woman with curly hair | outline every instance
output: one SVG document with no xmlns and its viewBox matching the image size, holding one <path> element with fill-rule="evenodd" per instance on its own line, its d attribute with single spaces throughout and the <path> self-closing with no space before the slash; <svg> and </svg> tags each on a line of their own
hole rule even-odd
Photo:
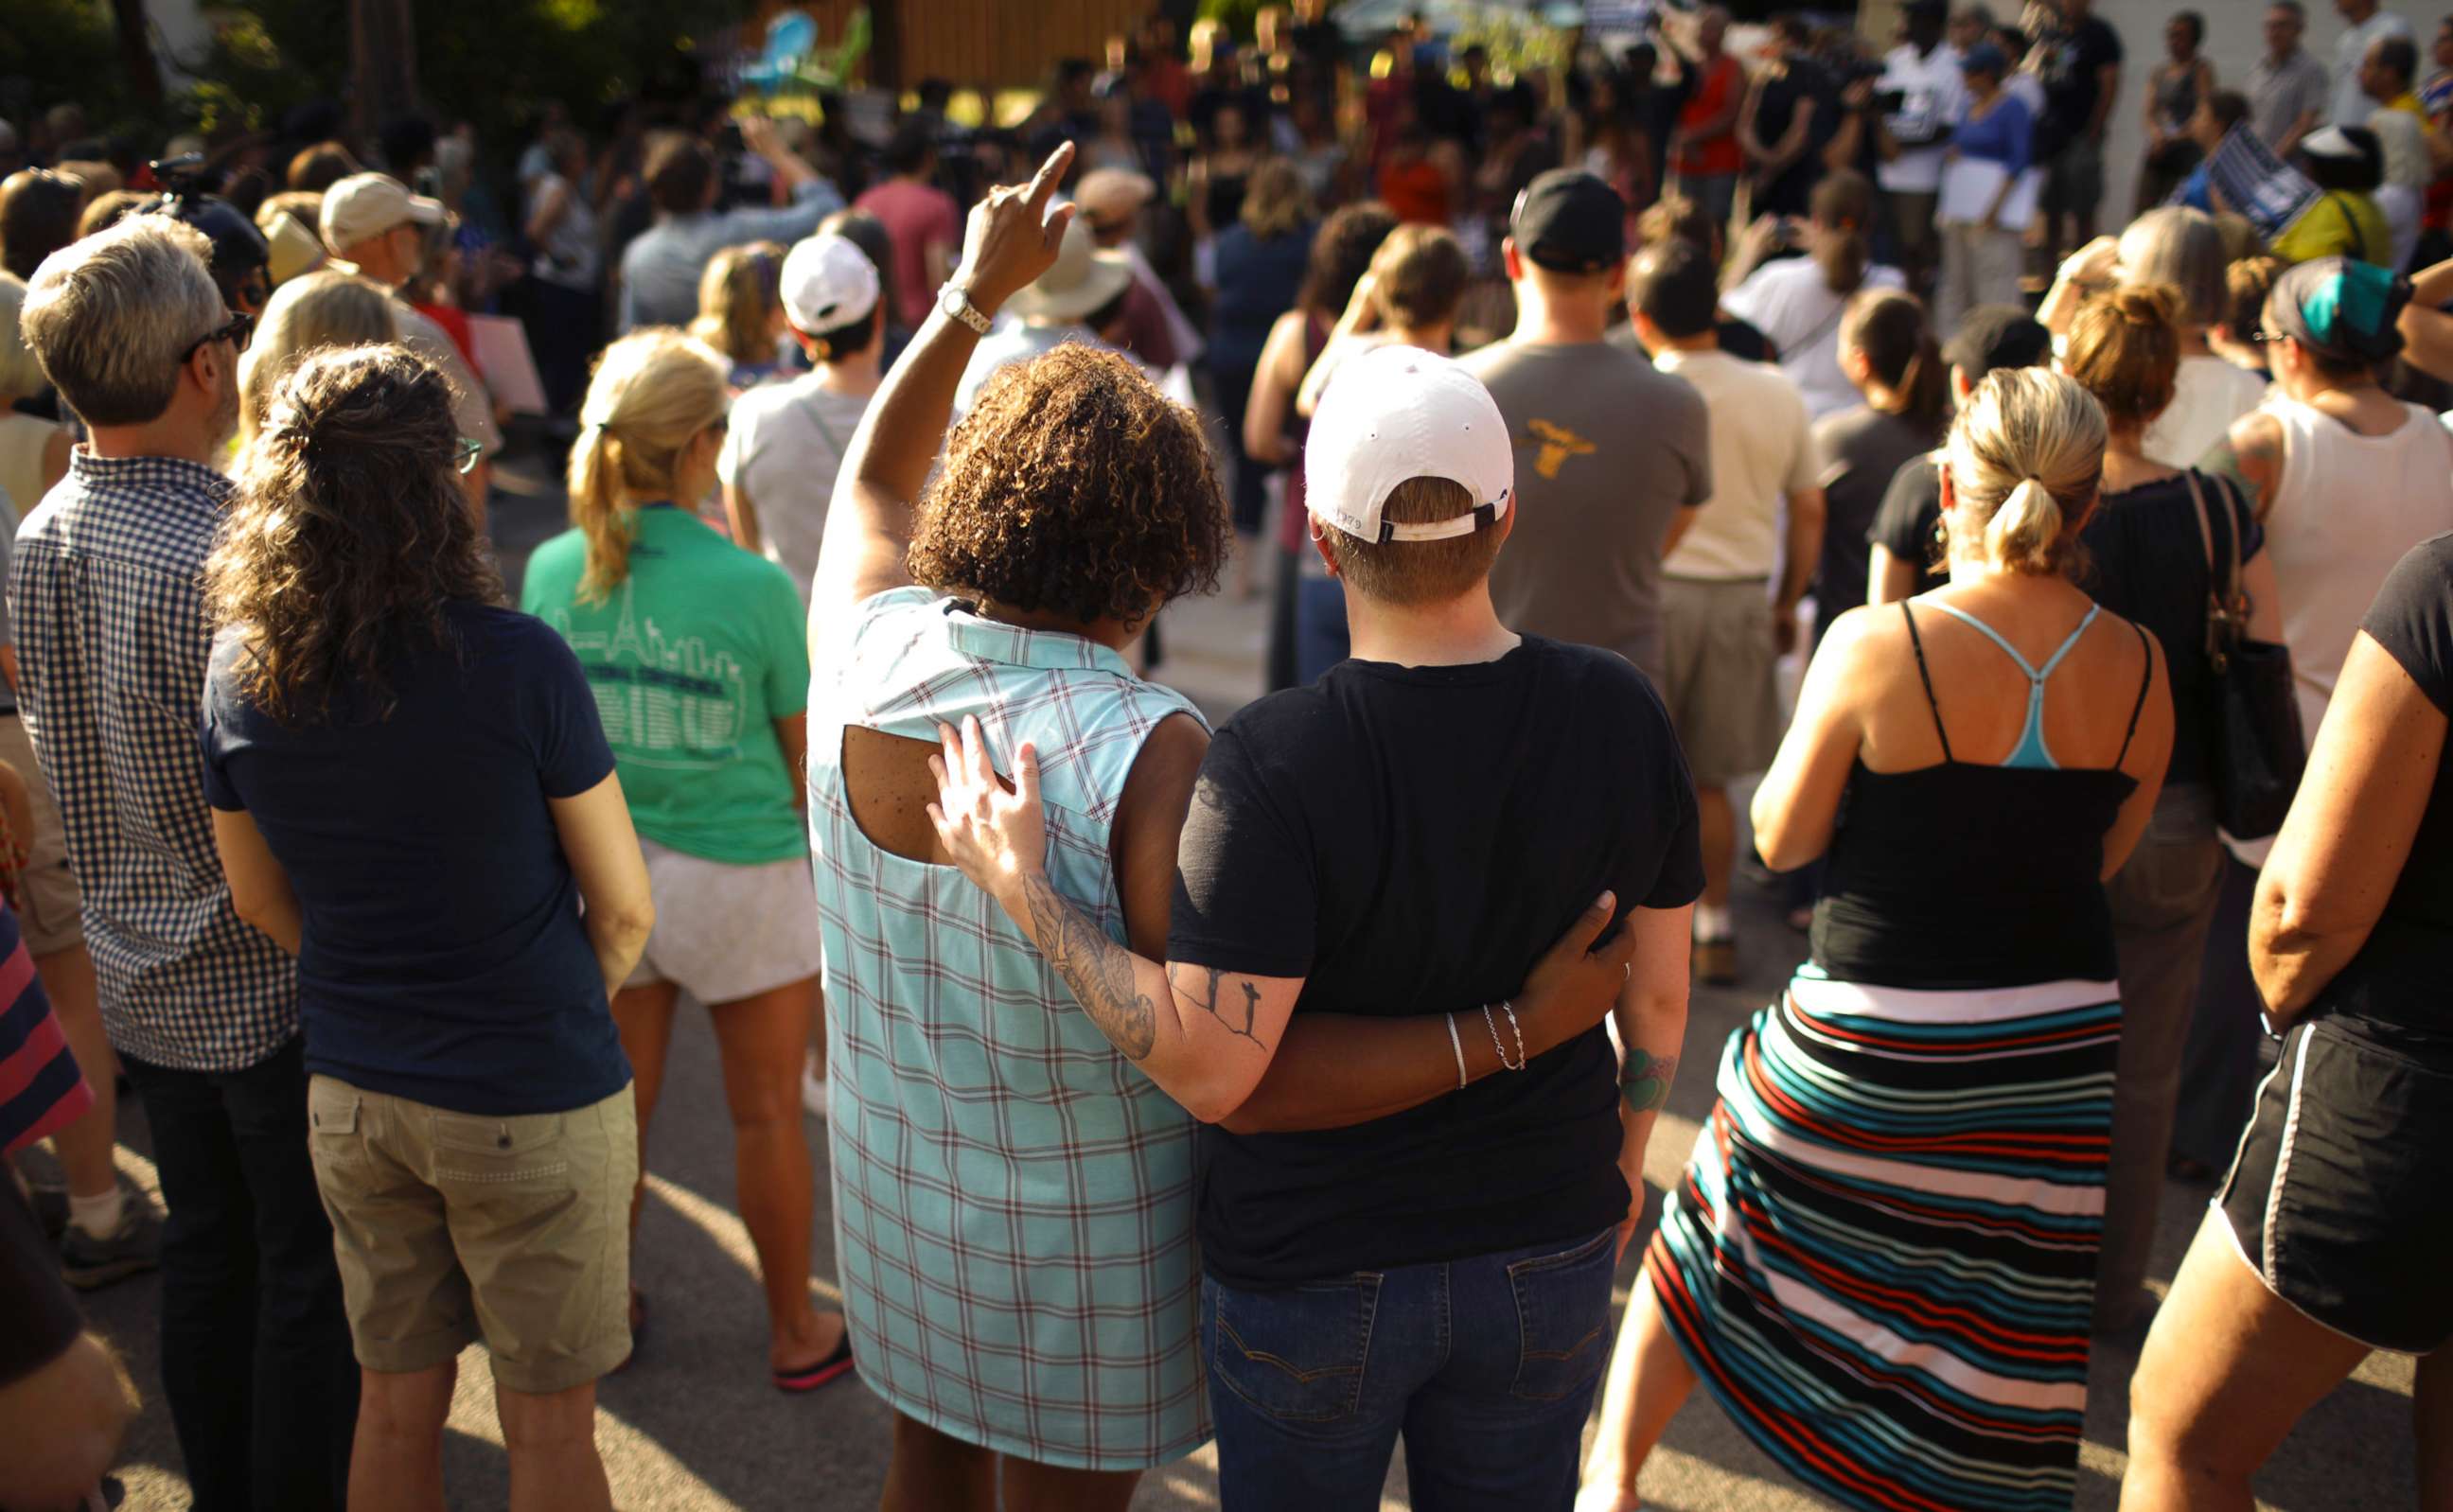
<svg viewBox="0 0 2453 1512">
<path fill-rule="evenodd" d="M 808 1283 L 814 1178 L 801 1121 L 801 1069 L 820 963 L 800 786 L 808 666 L 799 595 L 785 568 L 726 540 L 692 512 L 715 489 L 729 397 L 721 359 L 675 330 L 649 328 L 615 341 L 601 358 L 580 414 L 584 428 L 571 452 L 568 488 L 574 528 L 540 546 L 528 563 L 522 605 L 562 631 L 593 685 L 648 864 L 658 916 L 640 963 L 614 998 L 613 1013 L 637 1078 L 640 1140 L 655 1111 L 680 992 L 708 1006 L 718 1042 L 734 1134 L 740 1211 L 760 1260 L 770 1323 L 769 1370 L 778 1390 L 808 1392 L 842 1376 L 852 1364 L 841 1318 L 813 1308 Z M 633 1291 L 634 1326 L 645 1315 L 644 1297 Z"/>
<path fill-rule="evenodd" d="M 969 325 L 933 312 L 868 410 L 841 471 L 812 611 L 832 617 L 831 654 L 810 691 L 809 788 L 825 953 L 838 1269 L 863 1380 L 897 1411 L 886 1508 L 995 1505 L 1016 1510 L 1124 1508 L 1143 1470 L 1185 1456 L 1209 1437 L 1195 1336 L 1190 1116 L 1116 1050 L 1024 940 L 940 853 L 928 819 L 939 723 L 977 717 L 1004 743 L 1033 738 L 1047 749 L 1061 885 L 1099 912 L 1102 927 L 1155 945 L 1165 938 L 1176 840 L 1207 731 L 1189 701 L 1135 676 L 1122 653 L 1161 606 L 1214 583 L 1227 550 L 1227 517 L 1197 418 L 1168 402 L 1124 356 L 1070 343 L 995 372 L 947 446 L 946 463 L 914 511 L 984 319 Z M 985 318 L 1052 265 L 1072 209 L 1040 221 L 1069 146 L 1049 161 L 1027 199 L 1001 189 L 973 213 L 967 250 L 951 283 Z"/>
<path fill-rule="evenodd" d="M 651 908 L 635 836 L 588 680 L 559 637 L 502 605 L 502 585 L 455 476 L 476 453 L 456 432 L 448 381 L 415 355 L 386 345 L 310 353 L 280 381 L 238 469 L 236 493 L 205 571 L 215 637 L 201 716 L 205 788 L 237 911 L 298 958 L 314 1170 L 332 1226 L 363 1387 L 349 1487 L 353 1504 L 411 1496 L 440 1505 L 440 1443 L 460 1349 L 481 1337 L 489 1345 L 516 1507 L 608 1507 L 610 1495 L 592 1441 L 595 1381 L 629 1354 L 623 1217 L 637 1160 L 630 1072 L 607 1005 L 648 937 Z"/>
</svg>

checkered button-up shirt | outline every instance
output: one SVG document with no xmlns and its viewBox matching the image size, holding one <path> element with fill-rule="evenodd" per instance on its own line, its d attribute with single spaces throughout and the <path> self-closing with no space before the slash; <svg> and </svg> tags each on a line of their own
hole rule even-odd
<svg viewBox="0 0 2453 1512">
<path fill-rule="evenodd" d="M 224 478 L 203 465 L 168 458 L 100 458 L 79 446 L 67 477 L 20 527 L 8 587 L 17 627 L 21 709 L 64 822 L 70 863 L 83 891 L 83 926 L 97 971 L 106 1027 L 115 1047 L 149 1064 L 193 1071 L 236 1070 L 262 1061 L 298 1032 L 294 964 L 274 943 L 238 919 L 220 865 L 203 790 L 197 727 L 210 644 L 199 580 L 229 490 Z"/>
</svg>

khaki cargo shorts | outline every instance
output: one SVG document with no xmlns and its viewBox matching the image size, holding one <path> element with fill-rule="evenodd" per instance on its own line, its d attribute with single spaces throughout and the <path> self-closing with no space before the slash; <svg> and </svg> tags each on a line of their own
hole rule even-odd
<svg viewBox="0 0 2453 1512">
<path fill-rule="evenodd" d="M 18 771 L 29 790 L 34 831 L 21 880 L 18 914 L 29 953 L 38 958 L 82 944 L 81 894 L 68 864 L 63 819 L 50 791 L 20 714 L 0 712 L 0 757 Z M 25 846 L 28 837 L 18 836 L 18 843 Z"/>
<path fill-rule="evenodd" d="M 628 1218 L 638 1149 L 632 1088 L 568 1112 L 503 1117 L 467 1115 L 357 1087 L 319 1073 L 309 1090 L 313 1166 L 332 1227 L 356 1359 L 369 1370 L 405 1374 L 446 1363 L 478 1339 L 489 1345 L 496 1383 L 512 1391 L 547 1395 L 595 1381 L 628 1355 Z"/>
<path fill-rule="evenodd" d="M 1767 581 L 1714 581 L 1665 578 L 1662 587 L 1664 669 L 1660 688 L 1696 786 L 1718 786 L 1767 769 L 1779 746 L 1782 731 L 1776 679 L 1777 656 Z"/>
</svg>

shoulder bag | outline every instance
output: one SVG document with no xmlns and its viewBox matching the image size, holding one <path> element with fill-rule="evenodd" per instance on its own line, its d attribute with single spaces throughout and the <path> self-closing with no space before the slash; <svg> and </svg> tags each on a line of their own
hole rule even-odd
<svg viewBox="0 0 2453 1512">
<path fill-rule="evenodd" d="M 2192 468 L 2186 475 L 2210 573 L 2204 645 L 2215 678 L 2213 774 L 2221 826 L 2233 839 L 2249 840 L 2273 835 L 2288 811 L 2305 765 L 2306 748 L 2287 647 L 2248 637 L 2249 603 L 2241 587 L 2240 514 L 2235 510 L 2227 522 L 2228 551 L 2219 561 L 2204 492 L 2204 476 Z M 2228 507 L 2232 496 L 2218 483 L 2219 497 Z"/>
</svg>

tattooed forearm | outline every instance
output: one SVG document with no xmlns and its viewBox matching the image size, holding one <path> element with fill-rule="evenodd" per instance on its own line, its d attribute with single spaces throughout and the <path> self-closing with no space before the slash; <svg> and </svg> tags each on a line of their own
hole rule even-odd
<svg viewBox="0 0 2453 1512">
<path fill-rule="evenodd" d="M 1156 1039 L 1155 1005 L 1135 989 L 1132 953 L 1115 943 L 1075 905 L 1058 894 L 1044 875 L 1032 875 L 1023 884 L 1032 936 L 1050 964 L 1066 981 L 1100 1030 L 1122 1052 L 1138 1063 L 1150 1053 Z"/>
<path fill-rule="evenodd" d="M 1167 972 L 1171 988 L 1178 999 L 1212 1016 L 1229 1034 L 1248 1040 L 1266 1053 L 1267 1048 L 1255 1031 L 1260 993 L 1249 980 L 1240 980 L 1234 985 L 1241 989 L 1243 1003 L 1222 1006 L 1218 1001 L 1223 972 L 1213 967 L 1170 965 Z"/>
<path fill-rule="evenodd" d="M 1629 1110 L 1640 1114 L 1656 1111 L 1665 1104 L 1678 1064 L 1677 1056 L 1655 1057 L 1640 1047 L 1628 1046 L 1620 1076 L 1622 1095 Z"/>
</svg>

